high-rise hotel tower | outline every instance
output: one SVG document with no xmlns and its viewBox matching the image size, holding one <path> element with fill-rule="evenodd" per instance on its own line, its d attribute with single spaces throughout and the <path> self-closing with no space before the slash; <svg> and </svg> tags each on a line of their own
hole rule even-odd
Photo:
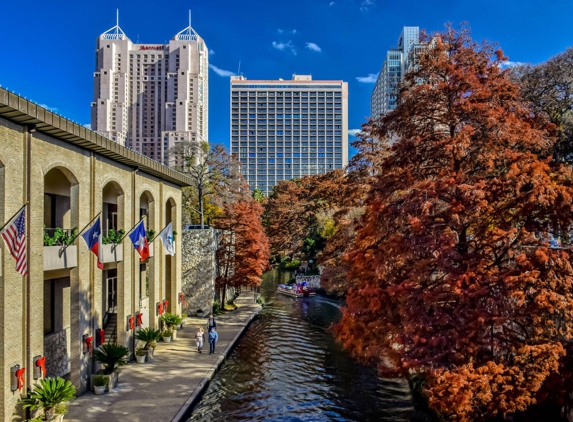
<svg viewBox="0 0 573 422">
<path fill-rule="evenodd" d="M 267 195 L 279 180 L 298 178 L 306 175 L 323 173 L 346 166 L 348 161 L 348 92 L 347 83 L 339 80 L 313 80 L 309 75 L 293 75 L 293 80 L 248 80 L 242 76 L 231 76 L 231 152 L 242 163 L 242 172 L 252 189 L 259 188 Z"/>
<path fill-rule="evenodd" d="M 181 142 L 208 142 L 208 48 L 189 22 L 189 26 L 172 38 L 168 44 L 134 44 L 117 25 L 98 37 L 96 55 L 96 69 L 94 75 L 94 100 L 91 106 L 91 125 L 92 129 L 125 146 L 167 165 L 169 149 Z"/>
</svg>

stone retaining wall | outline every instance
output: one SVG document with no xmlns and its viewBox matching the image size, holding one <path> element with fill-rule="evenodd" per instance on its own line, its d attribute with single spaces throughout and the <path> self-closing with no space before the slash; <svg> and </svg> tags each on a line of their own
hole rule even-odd
<svg viewBox="0 0 573 422">
<path fill-rule="evenodd" d="M 70 357 L 68 351 L 68 330 L 65 329 L 56 333 L 46 336 L 44 340 L 44 352 L 46 359 L 46 375 L 49 377 L 61 377 L 70 373 Z"/>
<path fill-rule="evenodd" d="M 182 237 L 182 290 L 185 295 L 185 304 L 183 307 L 183 312 L 190 316 L 195 315 L 197 310 L 201 309 L 207 314 L 211 311 L 212 305 L 215 295 L 216 261 L 215 255 L 217 246 L 217 231 L 211 228 L 206 229 L 192 230 L 184 230 Z"/>
</svg>

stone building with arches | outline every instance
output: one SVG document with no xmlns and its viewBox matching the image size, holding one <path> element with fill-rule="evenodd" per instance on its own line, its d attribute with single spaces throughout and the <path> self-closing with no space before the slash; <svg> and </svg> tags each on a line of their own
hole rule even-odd
<svg viewBox="0 0 573 422">
<path fill-rule="evenodd" d="M 120 343 L 134 351 L 136 330 L 140 327 L 159 327 L 158 302 L 166 305 L 169 312 L 182 313 L 178 295 L 181 290 L 181 248 L 178 241 L 175 256 L 166 255 L 160 240 L 150 243 L 151 256 L 143 263 L 127 237 L 120 245 L 102 245 L 103 269 L 99 269 L 96 258 L 80 237 L 64 248 L 65 241 L 87 225 L 100 213 L 103 237 L 109 235 L 111 230 L 129 230 L 142 218 L 146 219 L 147 228 L 158 232 L 171 221 L 176 232 L 181 233 L 181 189 L 190 182 L 186 176 L 122 146 L 19 96 L 0 88 L 0 227 L 27 202 L 28 277 L 23 277 L 15 271 L 15 262 L 2 240 L 0 250 L 0 421 L 12 420 L 20 396 L 35 380 L 35 358 L 45 357 L 46 375 L 70 379 L 80 394 L 88 390 L 90 375 L 94 369 L 88 343 L 96 348 L 103 328 L 102 340 Z M 25 368 L 22 390 L 14 389 L 13 368 Z M 135 317 L 140 326 L 130 329 L 129 317 Z"/>
</svg>

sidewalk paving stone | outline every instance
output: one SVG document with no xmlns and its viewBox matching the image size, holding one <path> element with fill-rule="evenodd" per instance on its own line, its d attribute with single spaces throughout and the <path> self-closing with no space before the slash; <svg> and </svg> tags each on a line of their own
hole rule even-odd
<svg viewBox="0 0 573 422">
<path fill-rule="evenodd" d="M 178 339 L 169 343 L 158 342 L 153 361 L 138 365 L 135 361 L 122 367 L 117 387 L 112 391 L 100 396 L 87 392 L 70 403 L 69 412 L 65 417 L 65 421 L 76 422 L 108 422 L 112 421 L 143 422 L 179 421 L 196 401 L 245 329 L 262 308 L 255 302 L 252 292 L 247 292 L 237 298 L 236 302 L 238 309 L 216 317 L 219 340 L 214 355 L 210 355 L 207 341 L 200 355 L 197 351 L 194 337 L 200 325 L 206 330 L 207 318 L 189 318 L 183 329 L 178 331 Z"/>
</svg>

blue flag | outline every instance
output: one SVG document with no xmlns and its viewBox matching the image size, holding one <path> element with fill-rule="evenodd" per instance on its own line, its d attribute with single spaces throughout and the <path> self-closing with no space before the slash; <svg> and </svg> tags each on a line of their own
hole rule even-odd
<svg viewBox="0 0 573 422">
<path fill-rule="evenodd" d="M 99 244 L 101 237 L 101 227 L 100 218 L 98 218 L 94 223 L 82 236 L 86 243 L 88 247 L 88 249 L 92 251 L 98 258 L 97 265 L 99 269 L 103 269 L 103 264 L 100 260 L 99 251 Z"/>
</svg>

